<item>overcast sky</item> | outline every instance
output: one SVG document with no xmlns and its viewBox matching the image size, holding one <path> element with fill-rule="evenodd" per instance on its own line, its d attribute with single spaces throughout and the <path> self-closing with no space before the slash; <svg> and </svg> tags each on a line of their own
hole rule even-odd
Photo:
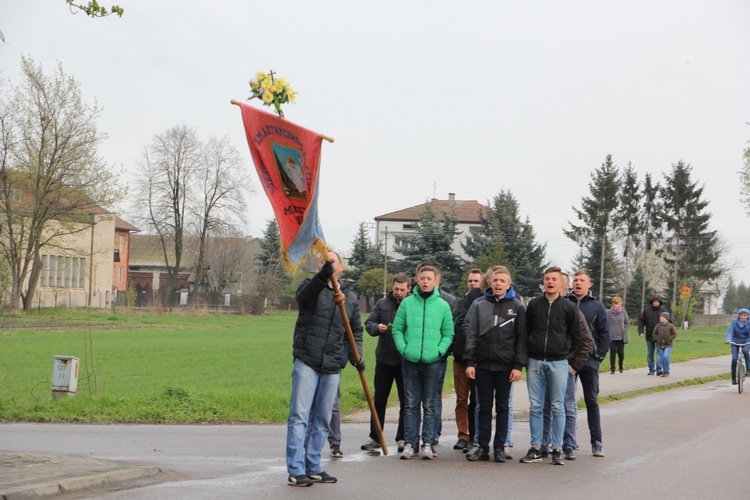
<svg viewBox="0 0 750 500">
<path fill-rule="evenodd" d="M 249 95 L 248 81 L 257 71 L 273 69 L 298 91 L 297 104 L 284 106 L 287 119 L 336 139 L 334 144 L 324 143 L 320 184 L 320 218 L 329 244 L 348 252 L 360 221 L 455 193 L 458 199 L 490 200 L 505 187 L 519 200 L 522 217 L 529 216 L 551 262 L 567 268 L 578 248 L 561 233 L 588 190 L 590 175 L 610 153 L 621 168 L 631 162 L 641 178 L 649 171 L 657 181 L 680 159 L 693 166 L 693 178 L 704 184 L 714 229 L 718 229 L 732 250 L 727 259 L 740 262 L 734 276 L 750 285 L 750 241 L 747 217 L 740 203 L 737 176 L 750 133 L 750 1 L 685 1 L 438 1 L 381 0 L 374 2 L 288 0 L 281 2 L 162 0 L 118 0 L 126 15 L 96 20 L 71 13 L 63 0 L 0 0 L 0 65 L 5 77 L 18 82 L 21 54 L 32 57 L 51 74 L 57 61 L 82 84 L 85 98 L 104 107 L 99 128 L 110 136 L 99 152 L 129 182 L 141 149 L 157 134 L 178 123 L 197 128 L 201 137 L 228 135 L 251 165 L 238 108 L 229 104 L 230 99 L 245 100 Z M 252 199 L 248 234 L 259 237 L 272 211 L 252 170 L 256 192 Z"/>
</svg>

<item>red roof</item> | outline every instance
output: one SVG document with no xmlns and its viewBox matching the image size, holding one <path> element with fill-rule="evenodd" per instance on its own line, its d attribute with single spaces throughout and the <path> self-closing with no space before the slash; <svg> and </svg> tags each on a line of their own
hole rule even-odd
<svg viewBox="0 0 750 500">
<path fill-rule="evenodd" d="M 453 199 L 445 200 L 438 200 L 433 198 L 430 202 L 438 220 L 444 220 L 444 213 L 450 214 L 455 210 L 459 223 L 480 223 L 479 212 L 487 212 L 487 207 L 479 203 L 475 200 L 457 200 Z M 376 216 L 373 220 L 380 221 L 418 221 L 427 204 L 427 203 Z"/>
<path fill-rule="evenodd" d="M 132 232 L 139 232 L 141 230 L 119 217 L 116 217 L 115 226 L 116 230 L 122 230 Z"/>
</svg>

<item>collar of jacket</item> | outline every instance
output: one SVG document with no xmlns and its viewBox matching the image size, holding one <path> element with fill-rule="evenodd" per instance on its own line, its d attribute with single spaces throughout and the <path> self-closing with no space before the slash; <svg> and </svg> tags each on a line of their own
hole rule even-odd
<svg viewBox="0 0 750 500">
<path fill-rule="evenodd" d="M 511 285 L 507 292 L 502 298 L 498 299 L 495 297 L 491 287 L 487 287 L 484 291 L 485 298 L 491 301 L 496 302 L 500 302 L 504 300 L 509 300 L 515 298 L 516 296 L 513 285 Z"/>
</svg>

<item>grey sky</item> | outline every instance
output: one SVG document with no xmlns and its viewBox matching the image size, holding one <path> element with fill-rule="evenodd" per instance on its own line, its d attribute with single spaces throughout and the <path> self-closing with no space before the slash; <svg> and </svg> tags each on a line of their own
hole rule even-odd
<svg viewBox="0 0 750 500">
<path fill-rule="evenodd" d="M 298 93 L 297 104 L 284 106 L 287 119 L 335 138 L 335 144 L 324 143 L 320 187 L 320 218 L 329 244 L 348 252 L 359 222 L 454 192 L 458 199 L 488 200 L 505 187 L 519 199 L 522 216 L 529 216 L 540 241 L 547 242 L 549 260 L 567 267 L 578 248 L 561 233 L 587 191 L 590 173 L 611 153 L 619 167 L 631 162 L 641 177 L 649 171 L 658 180 L 680 159 L 693 166 L 693 179 L 703 182 L 714 224 L 731 247 L 728 259 L 743 261 L 734 276 L 750 284 L 750 240 L 736 180 L 750 133 L 750 99 L 747 91 L 750 80 L 750 2 L 743 1 L 409 1 L 352 2 L 348 1 L 223 2 L 120 0 L 126 15 L 94 20 L 70 13 L 62 0 L 0 0 L 0 28 L 7 42 L 0 45 L 0 64 L 5 76 L 17 82 L 21 53 L 32 57 L 50 73 L 57 61 L 81 82 L 85 96 L 105 107 L 99 127 L 110 135 L 99 153 L 128 177 L 141 150 L 156 134 L 177 123 L 197 127 L 202 137 L 228 135 L 251 165 L 238 109 L 228 101 L 249 97 L 248 80 L 258 71 L 272 69 L 286 78 Z M 272 212 L 253 172 L 257 192 L 251 202 L 249 233 L 258 237 Z"/>
</svg>

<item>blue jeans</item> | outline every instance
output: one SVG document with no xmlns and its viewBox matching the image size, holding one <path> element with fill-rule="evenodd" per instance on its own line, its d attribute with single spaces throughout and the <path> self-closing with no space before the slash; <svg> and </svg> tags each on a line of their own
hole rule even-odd
<svg viewBox="0 0 750 500">
<path fill-rule="evenodd" d="M 650 372 L 659 371 L 663 371 L 663 367 L 661 365 L 657 355 L 656 363 L 654 363 L 655 352 L 657 348 L 656 342 L 651 340 L 647 340 L 647 361 Z"/>
<path fill-rule="evenodd" d="M 670 373 L 670 357 L 673 347 L 667 347 L 663 348 L 659 347 L 658 350 L 658 357 L 659 363 L 664 373 Z"/>
<path fill-rule="evenodd" d="M 436 401 L 441 395 L 443 389 L 439 385 L 441 378 L 442 365 L 438 362 L 429 364 L 421 363 L 414 363 L 404 360 L 402 364 L 405 397 L 404 418 L 404 441 L 415 448 L 420 439 L 419 432 L 421 423 L 421 441 L 425 444 L 431 444 L 435 442 L 437 427 Z M 422 419 L 421 408 L 425 413 Z"/>
<path fill-rule="evenodd" d="M 540 450 L 543 437 L 543 414 L 545 398 L 549 398 L 552 415 L 551 430 L 551 444 L 553 449 L 561 449 L 562 445 L 565 426 L 565 412 L 564 403 L 568 377 L 568 360 L 550 361 L 545 361 L 529 358 L 529 363 L 527 369 L 527 382 L 530 404 L 530 416 L 531 446 Z"/>
<path fill-rule="evenodd" d="M 287 433 L 286 456 L 288 473 L 293 476 L 319 473 L 324 470 L 320 465 L 321 453 L 328 434 L 334 401 L 339 387 L 340 373 L 322 375 L 298 359 L 294 363 L 292 374 L 292 388 Z M 311 428 L 309 438 L 306 442 L 308 423 Z M 315 410 L 311 411 L 314 404 Z"/>
<path fill-rule="evenodd" d="M 736 377 L 736 371 L 740 347 L 731 344 L 732 361 L 731 362 L 731 375 L 733 381 Z M 742 349 L 744 356 L 746 370 L 750 370 L 750 345 L 745 345 Z"/>
<path fill-rule="evenodd" d="M 577 376 L 568 372 L 568 376 L 565 395 L 565 424 L 563 440 L 563 449 L 575 449 L 578 447 L 576 435 L 577 433 L 577 411 L 576 386 Z M 549 400 L 545 399 L 542 449 L 548 451 L 551 440 L 551 426 L 552 414 Z"/>
</svg>

